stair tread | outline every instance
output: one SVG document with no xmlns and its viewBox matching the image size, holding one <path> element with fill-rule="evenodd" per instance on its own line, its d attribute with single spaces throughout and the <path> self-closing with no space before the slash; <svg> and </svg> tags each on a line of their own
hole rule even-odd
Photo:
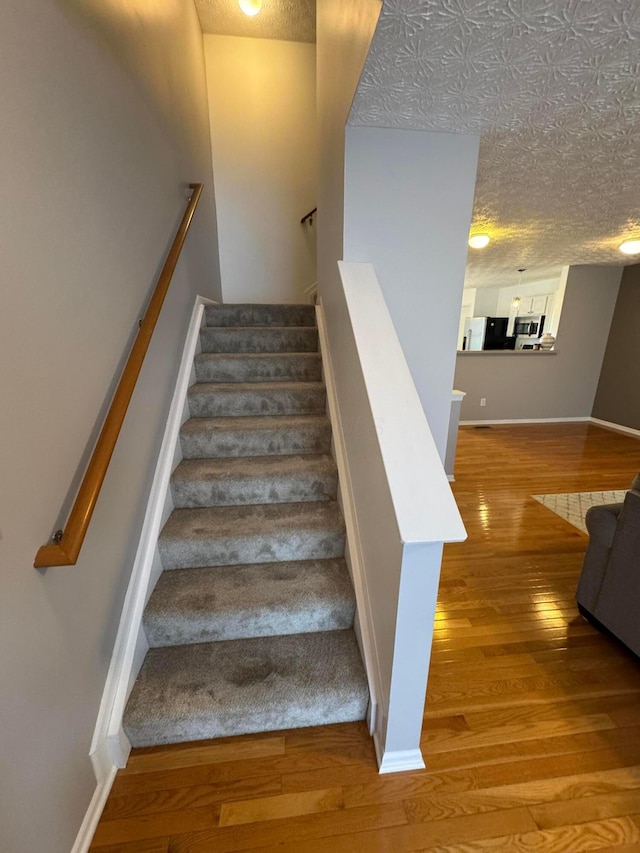
<svg viewBox="0 0 640 853">
<path fill-rule="evenodd" d="M 223 332 L 250 331 L 250 332 L 261 331 L 278 331 L 282 330 L 291 331 L 297 331 L 302 330 L 306 332 L 317 329 L 311 325 L 303 325 L 281 324 L 266 324 L 262 325 L 258 324 L 234 325 L 235 326 L 226 325 L 224 326 L 210 325 L 203 326 L 202 329 L 213 330 Z"/>
<path fill-rule="evenodd" d="M 270 390 L 291 390 L 298 391 L 324 389 L 324 383 L 320 381 L 309 381 L 279 380 L 279 381 L 255 383 L 247 382 L 236 383 L 224 382 L 197 382 L 190 386 L 188 393 L 192 394 L 208 392 L 226 393 L 228 394 L 242 392 L 261 394 L 266 393 Z"/>
<path fill-rule="evenodd" d="M 340 557 L 344 554 L 345 526 L 340 510 L 335 500 L 189 508 L 174 509 L 157 540 L 164 570 L 195 567 L 277 562 L 298 559 L 320 559 Z"/>
<path fill-rule="evenodd" d="M 204 352 L 197 353 L 195 357 L 196 361 L 209 360 L 222 361 L 240 359 L 249 361 L 253 360 L 260 361 L 266 361 L 282 359 L 285 360 L 294 360 L 298 359 L 320 361 L 321 357 L 320 352 L 303 352 L 244 352 L 234 353 L 226 352 L 222 353 Z"/>
<path fill-rule="evenodd" d="M 279 352 L 256 353 L 252 352 L 242 353 L 221 353 L 201 352 L 195 356 L 194 362 L 197 381 L 228 382 L 251 382 L 258 383 L 281 380 L 314 381 L 321 378 L 322 361 L 318 352 L 299 353 Z"/>
<path fill-rule="evenodd" d="M 260 325 L 238 326 L 225 326 L 203 326 L 200 331 L 200 344 L 203 352 L 226 353 L 251 353 L 318 352 L 318 328 L 311 325 L 304 326 L 284 325 L 258 326 Z"/>
<path fill-rule="evenodd" d="M 345 561 L 340 559 L 316 560 L 173 570 L 162 574 L 145 610 L 144 625 L 150 645 L 154 647 L 250 637 L 348 628 L 352 626 L 355 603 L 353 588 Z"/>
<path fill-rule="evenodd" d="M 331 438 L 330 422 L 324 414 L 302 414 L 284 415 L 198 417 L 187 420 L 181 427 L 180 436 L 184 458 L 235 458 L 245 456 L 287 455 L 299 453 L 320 453 L 329 451 Z"/>
<path fill-rule="evenodd" d="M 367 682 L 353 630 L 341 630 L 184 645 L 150 650 L 131 694 L 125 714 L 124 728 L 134 746 L 163 744 L 364 719 L 368 702 Z"/>
<path fill-rule="evenodd" d="M 171 488 L 175 507 L 186 507 L 272 503 L 288 503 L 302 501 L 317 501 L 335 498 L 337 486 L 337 469 L 332 458 L 325 454 L 301 454 L 295 455 L 239 457 L 218 459 L 202 458 L 182 461 L 172 473 Z"/>
<path fill-rule="evenodd" d="M 306 326 L 315 326 L 315 308 L 312 304 L 299 303 L 264 304 L 247 303 L 224 303 L 226 304 L 206 306 L 205 312 L 207 327 L 225 327 L 238 320 L 248 324 L 259 326 L 270 326 L 283 323 L 286 317 Z"/>
<path fill-rule="evenodd" d="M 174 509 L 159 536 L 160 542 L 173 538 L 190 538 L 194 540 L 210 536 L 214 531 L 218 538 L 242 535 L 250 536 L 267 532 L 311 529 L 343 529 L 344 524 L 337 502 L 300 502 L 284 504 L 264 504 L 245 506 L 191 508 Z"/>
<path fill-rule="evenodd" d="M 292 454 L 290 455 L 242 457 L 215 459 L 186 459 L 180 462 L 172 474 L 172 481 L 188 481 L 194 479 L 210 480 L 237 477 L 247 478 L 308 473 L 319 475 L 336 472 L 335 462 L 329 454 Z"/>
<path fill-rule="evenodd" d="M 188 393 L 188 402 L 191 415 L 197 417 L 217 417 L 274 415 L 283 414 L 322 414 L 326 408 L 326 389 L 321 381 L 295 381 L 224 383 L 198 382 L 190 387 Z"/>
<path fill-rule="evenodd" d="M 330 423 L 327 415 L 272 415 L 249 417 L 236 416 L 226 417 L 198 418 L 190 418 L 181 426 L 181 433 L 199 433 L 205 431 L 234 431 L 238 429 L 249 431 L 259 431 L 277 429 L 287 429 L 325 427 L 329 427 Z"/>
</svg>

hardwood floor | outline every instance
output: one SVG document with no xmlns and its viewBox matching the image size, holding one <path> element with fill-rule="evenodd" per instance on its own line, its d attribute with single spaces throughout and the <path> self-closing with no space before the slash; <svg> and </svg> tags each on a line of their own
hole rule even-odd
<svg viewBox="0 0 640 853">
<path fill-rule="evenodd" d="M 534 494 L 626 488 L 640 468 L 640 440 L 581 424 L 461 429 L 454 491 L 469 534 L 467 542 L 446 547 L 422 741 L 427 771 L 378 776 L 373 748 L 364 724 L 348 724 L 133 752 L 128 768 L 118 774 L 91 849 L 103 853 L 220 853 L 245 849 L 285 853 L 360 853 L 379 851 L 578 853 L 582 851 L 640 851 L 640 661 L 578 617 L 573 597 L 588 538 L 530 497 Z"/>
</svg>

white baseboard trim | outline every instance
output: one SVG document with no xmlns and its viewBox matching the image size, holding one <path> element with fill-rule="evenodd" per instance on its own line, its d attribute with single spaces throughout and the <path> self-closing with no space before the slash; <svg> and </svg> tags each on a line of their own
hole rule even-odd
<svg viewBox="0 0 640 853">
<path fill-rule="evenodd" d="M 83 820 L 79 831 L 70 853 L 87 853 L 89 849 L 117 772 L 117 767 L 112 766 L 108 774 L 101 783 L 97 785 L 89 806 Z"/>
<path fill-rule="evenodd" d="M 370 692 L 370 702 L 367 718 L 370 735 L 375 733 L 380 718 L 381 678 L 374 633 L 372 627 L 371 607 L 364 569 L 364 564 L 344 436 L 338 403 L 327 332 L 321 300 L 316 306 L 316 314 L 324 378 L 327 394 L 327 408 L 332 427 L 334 449 L 337 468 L 341 503 L 346 528 L 347 552 L 346 556 L 350 566 L 356 599 L 358 626 L 357 635 L 359 639 Z"/>
<path fill-rule="evenodd" d="M 541 424 L 550 423 L 573 423 L 588 422 L 592 419 L 588 416 L 582 416 L 578 417 L 548 418 L 514 419 L 502 419 L 494 420 L 490 419 L 476 420 L 461 420 L 458 426 L 495 425 Z"/>
<path fill-rule="evenodd" d="M 425 769 L 425 763 L 420 749 L 391 751 L 381 753 L 381 749 L 377 735 L 374 735 L 374 742 L 379 768 L 379 773 L 382 774 Z"/>
<path fill-rule="evenodd" d="M 117 769 L 126 765 L 131 746 L 122 728 L 122 720 L 130 686 L 138 672 L 147 649 L 141 626 L 143 609 L 147 599 L 159 534 L 174 461 L 174 452 L 179 439 L 179 433 L 205 306 L 214 302 L 198 295 L 195 302 L 184 346 L 176 383 L 154 476 L 138 546 L 125 599 L 92 741 L 90 753 L 98 786 L 82 826 L 96 826 L 99 814 L 93 824 L 87 822 L 91 812 L 99 806 L 101 810 L 109 792 L 98 794 L 107 783 L 110 788 Z M 86 849 L 78 846 L 77 851 Z"/>
<path fill-rule="evenodd" d="M 638 438 L 640 438 L 640 430 L 622 425 L 613 422 L 605 421 L 591 416 L 590 422 L 596 426 L 613 431 L 618 432 Z"/>
<path fill-rule="evenodd" d="M 103 784 L 108 778 L 114 769 L 117 769 L 117 765 L 113 758 L 111 749 L 107 737 L 100 740 L 96 749 L 90 753 L 90 758 L 98 785 Z"/>
</svg>

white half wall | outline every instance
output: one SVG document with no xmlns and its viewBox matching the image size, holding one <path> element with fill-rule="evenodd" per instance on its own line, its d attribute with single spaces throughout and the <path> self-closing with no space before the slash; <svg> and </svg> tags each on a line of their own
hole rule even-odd
<svg viewBox="0 0 640 853">
<path fill-rule="evenodd" d="M 217 209 L 223 302 L 304 302 L 304 290 L 316 280 L 316 237 L 314 228 L 300 223 L 301 218 L 317 205 L 317 150 L 315 96 L 315 44 L 205 34 L 204 38 Z"/>
<path fill-rule="evenodd" d="M 345 176 L 344 259 L 373 265 L 441 458 L 445 456 L 455 366 L 456 348 L 479 144 L 479 136 L 348 126 L 346 136 Z"/>
<path fill-rule="evenodd" d="M 467 393 L 462 404 L 461 421 L 575 418 L 583 418 L 591 415 L 622 273 L 623 267 L 580 265 L 568 268 L 561 316 L 553 355 L 530 353 L 515 354 L 486 352 L 458 354 L 454 386 Z M 487 405 L 480 407 L 480 398 L 485 398 Z"/>
<path fill-rule="evenodd" d="M 339 470 L 341 481 L 347 481 L 346 499 L 352 501 L 349 512 L 356 519 L 350 532 L 349 551 L 356 590 L 365 590 L 358 602 L 358 620 L 365 623 L 373 654 L 364 653 L 378 703 L 375 716 L 374 735 L 381 773 L 421 767 L 420 740 L 443 542 L 464 540 L 466 534 L 419 398 L 371 264 L 340 263 L 345 309 L 335 312 L 336 342 L 330 345 L 330 363 L 340 402 L 336 428 L 344 451 L 346 470 Z"/>
</svg>

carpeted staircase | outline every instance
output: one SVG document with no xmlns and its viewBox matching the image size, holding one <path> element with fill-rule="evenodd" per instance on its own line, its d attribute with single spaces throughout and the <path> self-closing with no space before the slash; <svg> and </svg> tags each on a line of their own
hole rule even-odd
<svg viewBox="0 0 640 853">
<path fill-rule="evenodd" d="M 345 528 L 337 500 L 337 471 L 329 452 L 331 440 L 313 305 L 219 305 L 206 307 L 206 325 L 201 331 L 201 352 L 195 358 L 196 383 L 189 390 L 190 418 L 181 429 L 183 460 L 173 472 L 171 485 L 174 508 L 157 543 L 164 571 L 146 606 L 143 622 L 150 648 L 125 710 L 124 729 L 134 747 L 363 719 L 368 705 L 368 686 L 353 630 L 355 599 L 344 556 Z"/>
</svg>

